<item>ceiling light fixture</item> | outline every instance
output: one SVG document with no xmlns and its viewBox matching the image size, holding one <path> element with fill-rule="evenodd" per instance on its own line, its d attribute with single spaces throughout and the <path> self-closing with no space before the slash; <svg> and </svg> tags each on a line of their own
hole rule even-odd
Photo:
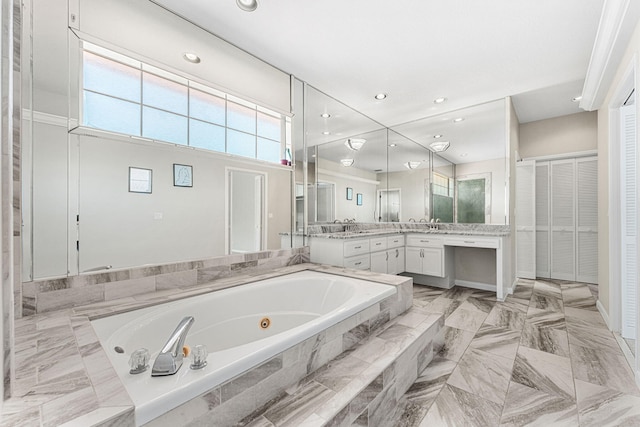
<svg viewBox="0 0 640 427">
<path fill-rule="evenodd" d="M 454 123 L 458 123 L 463 121 L 466 120 L 462 117 L 457 117 L 459 118 L 455 118 L 453 121 Z"/>
<path fill-rule="evenodd" d="M 582 98 L 581 94 L 580 96 L 575 96 L 577 97 L 572 98 L 572 102 L 577 102 L 581 100 Z"/>
<path fill-rule="evenodd" d="M 186 52 L 183 54 L 183 58 L 187 61 L 196 64 L 200 63 L 201 61 L 200 57 L 194 53 Z"/>
<path fill-rule="evenodd" d="M 436 104 L 440 104 L 443 103 L 448 99 L 444 97 L 438 97 L 440 98 L 436 98 L 433 102 Z"/>
<path fill-rule="evenodd" d="M 361 149 L 364 144 L 366 143 L 366 139 L 356 138 L 351 138 L 346 140 L 345 144 L 349 149 L 353 151 L 357 151 Z"/>
<path fill-rule="evenodd" d="M 387 96 L 387 94 L 383 93 L 379 93 L 377 94 L 376 94 L 374 98 L 378 100 L 382 100 L 386 98 Z"/>
<path fill-rule="evenodd" d="M 330 132 L 329 131 L 325 131 L 321 133 L 324 135 L 330 135 Z"/>
<path fill-rule="evenodd" d="M 405 164 L 403 165 L 409 169 L 415 169 L 420 166 L 421 162 L 419 161 L 411 161 L 404 163 Z"/>
<path fill-rule="evenodd" d="M 328 118 L 332 116 L 328 113 L 324 113 L 322 114 L 321 115 L 322 118 Z"/>
<path fill-rule="evenodd" d="M 244 11 L 249 12 L 255 11 L 257 9 L 258 5 L 258 4 L 257 0 L 236 0 L 236 3 L 238 7 Z"/>
<path fill-rule="evenodd" d="M 435 152 L 441 152 L 446 151 L 449 147 L 450 144 L 449 141 L 437 141 L 430 144 L 429 145 L 430 148 Z"/>
<path fill-rule="evenodd" d="M 354 159 L 341 159 L 340 161 L 343 166 L 345 167 L 349 167 L 353 165 L 354 161 Z"/>
</svg>

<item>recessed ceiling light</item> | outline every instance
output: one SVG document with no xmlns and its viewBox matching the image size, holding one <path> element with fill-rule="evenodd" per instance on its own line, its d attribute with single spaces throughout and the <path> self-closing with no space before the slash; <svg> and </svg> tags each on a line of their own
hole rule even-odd
<svg viewBox="0 0 640 427">
<path fill-rule="evenodd" d="M 420 166 L 421 162 L 419 161 L 411 161 L 404 163 L 405 164 L 403 165 L 409 169 L 415 169 Z"/>
<path fill-rule="evenodd" d="M 364 144 L 366 143 L 366 139 L 356 138 L 350 138 L 345 141 L 345 145 L 351 150 L 353 151 L 357 151 L 361 149 Z"/>
<path fill-rule="evenodd" d="M 387 94 L 383 93 L 379 93 L 375 95 L 375 99 L 380 100 L 382 100 L 386 98 L 387 96 Z"/>
<path fill-rule="evenodd" d="M 330 135 L 330 132 L 329 131 L 325 131 L 321 133 L 324 135 Z"/>
<path fill-rule="evenodd" d="M 258 4 L 257 0 L 236 0 L 237 6 L 244 11 L 251 12 L 256 10 L 258 6 Z"/>
<path fill-rule="evenodd" d="M 328 113 L 324 113 L 322 114 L 321 115 L 322 118 L 328 118 L 332 116 Z"/>
<path fill-rule="evenodd" d="M 201 62 L 201 60 L 199 56 L 194 53 L 187 52 L 183 54 L 183 58 L 187 61 L 196 64 Z"/>
<path fill-rule="evenodd" d="M 389 144 L 389 147 L 395 147 L 398 145 L 394 143 L 391 144 Z"/>
<path fill-rule="evenodd" d="M 459 118 L 455 118 L 453 121 L 454 123 L 458 123 L 463 121 L 466 120 L 462 117 L 457 117 Z"/>
<path fill-rule="evenodd" d="M 461 152 L 460 157 L 465 157 L 469 154 L 465 152 L 466 153 L 462 153 Z"/>
<path fill-rule="evenodd" d="M 437 134 L 432 137 L 435 139 L 437 139 L 442 137 L 444 135 L 440 134 Z"/>
<path fill-rule="evenodd" d="M 440 104 L 443 103 L 448 99 L 444 97 L 438 97 L 440 98 L 436 98 L 433 102 L 436 104 Z"/>
<path fill-rule="evenodd" d="M 448 149 L 449 145 L 450 145 L 449 141 L 437 141 L 430 144 L 429 145 L 429 146 L 433 151 L 438 152 L 442 152 Z"/>
<path fill-rule="evenodd" d="M 348 167 L 352 166 L 354 162 L 354 159 L 341 159 L 340 161 L 343 166 Z"/>
<path fill-rule="evenodd" d="M 573 98 L 572 97 L 572 102 L 577 102 L 581 100 L 582 98 L 582 96 L 577 96 Z"/>
</svg>

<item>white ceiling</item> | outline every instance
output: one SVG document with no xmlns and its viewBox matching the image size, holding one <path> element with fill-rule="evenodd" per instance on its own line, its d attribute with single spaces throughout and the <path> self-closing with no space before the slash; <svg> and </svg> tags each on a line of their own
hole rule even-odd
<svg viewBox="0 0 640 427">
<path fill-rule="evenodd" d="M 242 12 L 233 0 L 153 0 L 158 3 L 271 64 L 301 79 L 386 126 L 391 126 L 511 96 L 521 123 L 582 111 L 570 99 L 580 94 L 587 69 L 604 0 L 494 0 L 490 1 L 452 0 L 445 1 L 425 0 L 326 0 L 315 2 L 292 0 L 263 0 L 255 12 Z M 372 97 L 381 91 L 390 95 L 383 102 Z M 435 106 L 433 99 L 446 96 L 447 102 Z"/>
</svg>

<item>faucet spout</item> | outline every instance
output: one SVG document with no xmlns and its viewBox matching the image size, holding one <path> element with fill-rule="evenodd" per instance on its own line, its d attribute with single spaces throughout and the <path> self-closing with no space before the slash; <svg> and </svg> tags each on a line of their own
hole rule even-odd
<svg viewBox="0 0 640 427">
<path fill-rule="evenodd" d="M 179 370 L 182 365 L 184 356 L 183 349 L 187 334 L 194 321 L 193 316 L 188 316 L 183 318 L 161 350 L 154 362 L 151 375 L 154 376 L 160 376 L 173 375 Z"/>
</svg>

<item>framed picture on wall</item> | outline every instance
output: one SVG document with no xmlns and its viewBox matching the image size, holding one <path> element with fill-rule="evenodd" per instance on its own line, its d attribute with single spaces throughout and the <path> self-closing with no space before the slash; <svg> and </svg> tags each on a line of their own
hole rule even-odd
<svg viewBox="0 0 640 427">
<path fill-rule="evenodd" d="M 357 204 L 358 206 L 362 206 L 363 204 L 363 194 L 361 193 L 357 193 Z"/>
<path fill-rule="evenodd" d="M 173 168 L 174 186 L 181 187 L 193 187 L 193 171 L 191 165 L 173 164 Z"/>
<path fill-rule="evenodd" d="M 129 192 L 140 193 L 152 193 L 152 170 L 143 168 L 129 167 Z"/>
<path fill-rule="evenodd" d="M 348 187 L 346 189 L 346 200 L 353 200 L 353 189 Z"/>
</svg>

